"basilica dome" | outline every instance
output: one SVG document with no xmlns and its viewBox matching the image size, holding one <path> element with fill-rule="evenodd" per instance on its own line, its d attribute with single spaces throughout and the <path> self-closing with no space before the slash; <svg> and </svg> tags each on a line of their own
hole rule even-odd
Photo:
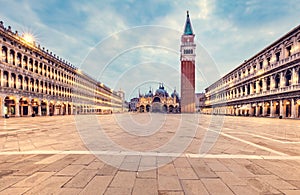
<svg viewBox="0 0 300 195">
<path fill-rule="evenodd" d="M 162 85 L 160 85 L 158 89 L 156 91 L 155 95 L 160 96 L 169 97 L 169 96 L 168 92 L 164 89 L 163 83 Z"/>
</svg>

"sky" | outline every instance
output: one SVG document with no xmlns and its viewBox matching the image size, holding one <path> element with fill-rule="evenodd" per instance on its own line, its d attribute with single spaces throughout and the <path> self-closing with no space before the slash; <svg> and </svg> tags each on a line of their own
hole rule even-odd
<svg viewBox="0 0 300 195">
<path fill-rule="evenodd" d="M 203 92 L 205 88 L 233 69 L 240 65 L 244 60 L 248 59 L 298 25 L 300 21 L 300 0 L 294 0 L 160 0 L 74 0 L 0 0 L 0 20 L 4 22 L 4 26 L 10 26 L 20 34 L 29 32 L 33 34 L 37 43 L 61 57 L 99 81 L 116 90 L 123 89 L 127 100 L 138 95 L 138 92 L 146 93 L 151 89 L 156 91 L 161 81 L 170 94 L 175 89 L 180 92 L 180 39 L 183 32 L 186 18 L 186 11 L 189 10 L 192 25 L 196 40 L 196 92 Z"/>
</svg>

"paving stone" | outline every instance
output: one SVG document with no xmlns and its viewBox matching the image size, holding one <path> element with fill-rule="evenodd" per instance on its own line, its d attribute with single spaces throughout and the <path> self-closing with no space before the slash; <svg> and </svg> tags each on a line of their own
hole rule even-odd
<svg viewBox="0 0 300 195">
<path fill-rule="evenodd" d="M 12 194 L 10 195 L 22 194 L 29 190 L 31 188 L 16 188 L 10 187 L 12 188 L 7 188 L 7 189 L 0 192 L 0 195 L 8 195 Z"/>
<path fill-rule="evenodd" d="M 237 176 L 241 178 L 255 177 L 255 175 L 246 168 L 243 166 L 238 164 L 233 160 L 228 159 L 224 160 L 221 160 L 221 164 L 222 163 Z"/>
<path fill-rule="evenodd" d="M 157 184 L 158 186 L 156 179 L 151 179 L 137 178 L 134 185 L 132 194 L 135 195 L 147 194 L 150 195 L 157 195 L 158 193 Z"/>
<path fill-rule="evenodd" d="M 81 188 L 85 187 L 88 182 L 96 175 L 97 171 L 98 170 L 87 170 L 83 169 L 76 175 L 70 181 L 64 185 L 64 187 L 71 188 Z"/>
<path fill-rule="evenodd" d="M 200 195 L 198 194 L 205 195 L 209 195 L 209 194 L 203 184 L 200 180 L 180 180 L 181 183 L 185 194 L 194 195 Z"/>
<path fill-rule="evenodd" d="M 104 194 L 105 195 L 128 195 L 132 193 L 132 189 L 130 188 L 123 188 L 109 187 Z"/>
<path fill-rule="evenodd" d="M 178 157 L 180 158 L 176 158 L 173 162 L 175 167 L 178 168 L 183 168 L 187 167 L 185 168 L 190 168 L 191 166 L 188 160 L 186 159 L 188 158 Z"/>
<path fill-rule="evenodd" d="M 26 177 L 22 176 L 3 176 L 5 177 L 1 177 L 0 180 L 0 191 L 1 191 L 7 188 L 20 181 L 21 180 L 22 180 Z"/>
<path fill-rule="evenodd" d="M 78 155 L 67 155 L 67 156 L 59 160 L 54 162 L 55 163 L 52 163 L 40 170 L 41 171 L 50 172 L 52 171 L 57 172 L 61 170 L 72 163 L 74 161 L 78 158 Z"/>
<path fill-rule="evenodd" d="M 26 166 L 25 166 L 19 169 L 18 171 L 14 172 L 14 175 L 27 175 L 27 176 L 31 175 L 36 172 L 44 168 L 47 165 L 39 164 L 31 164 Z"/>
<path fill-rule="evenodd" d="M 76 164 L 74 165 L 73 164 L 66 166 L 66 167 L 54 175 L 74 176 L 84 168 L 87 166 L 81 165 L 76 165 Z"/>
<path fill-rule="evenodd" d="M 205 162 L 212 171 L 217 172 L 224 172 L 229 171 L 229 169 L 216 159 L 207 159 L 209 160 L 205 160 Z"/>
<path fill-rule="evenodd" d="M 172 176 L 177 176 L 177 173 L 175 168 L 173 164 L 171 163 L 169 164 L 168 164 L 162 167 L 158 168 L 158 173 L 159 175 Z"/>
<path fill-rule="evenodd" d="M 246 185 L 233 185 L 229 186 L 230 188 L 234 193 L 238 195 L 238 194 L 249 195 L 261 195 L 261 193 L 255 189 L 250 186 Z"/>
<path fill-rule="evenodd" d="M 178 177 L 174 176 L 170 176 L 160 175 L 158 177 L 158 187 L 159 191 L 182 191 L 182 188 L 179 181 Z"/>
<path fill-rule="evenodd" d="M 77 195 L 83 190 L 80 188 L 61 188 L 59 189 L 52 194 L 61 195 Z"/>
<path fill-rule="evenodd" d="M 181 167 L 183 168 L 176 168 L 176 169 L 179 179 L 198 179 L 198 178 L 193 169 L 191 168 L 185 167 Z"/>
<path fill-rule="evenodd" d="M 272 175 L 260 175 L 262 176 L 257 177 L 261 180 L 269 184 L 275 188 L 279 190 L 293 190 L 297 189 L 297 187 L 282 179 L 276 176 Z"/>
<path fill-rule="evenodd" d="M 120 171 L 119 170 L 113 179 L 110 185 L 110 187 L 121 188 L 132 188 L 134 184 L 136 177 L 136 172 Z"/>
<path fill-rule="evenodd" d="M 82 156 L 81 156 L 76 160 L 71 164 L 76 164 L 87 165 L 91 163 L 96 157 L 93 155 L 84 155 Z"/>
<path fill-rule="evenodd" d="M 153 178 L 151 179 L 156 179 L 157 177 L 157 169 L 149 169 L 151 170 L 143 171 L 138 171 L 136 176 L 137 178 L 141 178 L 148 179 L 146 178 L 150 179 Z"/>
<path fill-rule="evenodd" d="M 62 154 L 55 154 L 57 155 L 53 155 L 49 157 L 43 159 L 35 163 L 36 164 L 50 164 L 65 157 L 66 156 L 68 155 Z"/>
<path fill-rule="evenodd" d="M 14 185 L 14 187 L 31 187 L 35 185 L 37 185 L 48 178 L 55 173 L 53 172 L 37 172 L 32 175 L 28 177 L 23 180 L 22 180 Z"/>
<path fill-rule="evenodd" d="M 280 194 L 280 192 L 273 187 L 267 183 L 257 178 L 252 178 L 248 179 L 248 184 L 254 188 L 262 194 Z"/>
<path fill-rule="evenodd" d="M 63 185 L 69 180 L 70 180 L 71 177 L 53 176 L 51 176 L 51 177 L 37 185 L 35 185 L 35 186 L 25 193 L 25 195 L 30 194 L 57 194 L 60 190 Z"/>
<path fill-rule="evenodd" d="M 105 164 L 102 162 L 98 160 L 96 161 L 94 161 L 89 164 L 85 169 L 101 169 Z"/>
<path fill-rule="evenodd" d="M 106 190 L 106 189 L 110 183 L 113 177 L 111 176 L 95 176 L 85 187 L 85 188 L 79 193 L 83 195 L 88 194 L 92 194 L 94 195 L 99 194 L 103 194 Z"/>
<path fill-rule="evenodd" d="M 244 180 L 238 177 L 233 173 L 231 172 L 216 172 L 216 175 L 225 183 L 230 186 L 235 185 L 247 185 L 247 181 Z"/>
<path fill-rule="evenodd" d="M 201 180 L 204 184 L 209 193 L 212 194 L 228 195 L 232 195 L 233 193 L 220 179 L 214 178 L 208 178 L 206 179 L 201 179 Z"/>
<path fill-rule="evenodd" d="M 157 167 L 157 158 L 153 156 L 142 156 L 140 162 L 140 167 Z"/>
<path fill-rule="evenodd" d="M 165 191 L 159 191 L 159 195 L 184 195 L 184 192 L 182 191 L 169 191 L 163 190 Z"/>
<path fill-rule="evenodd" d="M 300 190 L 283 190 L 282 192 L 286 195 L 299 195 L 300 194 Z"/>
<path fill-rule="evenodd" d="M 98 170 L 97 175 L 111 176 L 115 175 L 118 170 L 116 167 L 108 165 L 109 164 L 105 164 L 103 167 Z"/>
</svg>

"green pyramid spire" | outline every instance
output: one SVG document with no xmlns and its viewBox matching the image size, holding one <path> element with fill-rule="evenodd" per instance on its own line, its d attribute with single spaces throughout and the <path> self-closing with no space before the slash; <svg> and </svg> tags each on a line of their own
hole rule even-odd
<svg viewBox="0 0 300 195">
<path fill-rule="evenodd" d="M 187 17 L 184 30 L 184 35 L 193 35 L 193 32 L 191 22 L 189 16 L 189 11 L 187 11 Z"/>
</svg>

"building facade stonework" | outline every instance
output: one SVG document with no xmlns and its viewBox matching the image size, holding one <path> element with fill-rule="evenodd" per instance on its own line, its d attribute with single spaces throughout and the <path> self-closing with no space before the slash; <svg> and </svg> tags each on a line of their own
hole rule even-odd
<svg viewBox="0 0 300 195">
<path fill-rule="evenodd" d="M 122 99 L 117 93 L 103 84 L 95 80 L 69 63 L 33 42 L 28 42 L 16 32 L 12 32 L 11 27 L 5 28 L 2 21 L 0 23 L 0 47 L 1 51 L 0 62 L 0 116 L 31 116 L 32 114 L 42 116 L 99 113 L 109 113 L 122 110 Z"/>
<path fill-rule="evenodd" d="M 181 46 L 180 51 L 181 55 L 180 59 L 181 63 L 181 112 L 184 113 L 194 113 L 196 105 L 195 104 L 195 56 L 196 58 L 195 52 L 196 46 L 194 42 L 194 38 L 195 36 L 192 29 L 192 25 L 189 16 L 189 12 L 187 12 L 187 16 L 185 25 L 184 29 L 184 33 L 181 38 Z"/>
<path fill-rule="evenodd" d="M 171 113 L 176 113 L 180 112 L 180 101 L 179 94 L 178 94 L 175 89 L 174 92 L 169 96 L 168 92 L 167 92 L 164 87 L 161 83 L 159 87 L 155 92 L 155 93 L 150 89 L 148 93 L 144 95 L 139 94 L 139 97 L 137 102 L 136 103 L 136 110 L 140 112 L 150 112 Z"/>
<path fill-rule="evenodd" d="M 263 116 L 289 118 L 300 118 L 300 26 L 298 26 L 267 47 L 223 77 L 205 89 L 205 107 L 202 112 L 210 114 L 245 115 L 248 116 Z"/>
</svg>

